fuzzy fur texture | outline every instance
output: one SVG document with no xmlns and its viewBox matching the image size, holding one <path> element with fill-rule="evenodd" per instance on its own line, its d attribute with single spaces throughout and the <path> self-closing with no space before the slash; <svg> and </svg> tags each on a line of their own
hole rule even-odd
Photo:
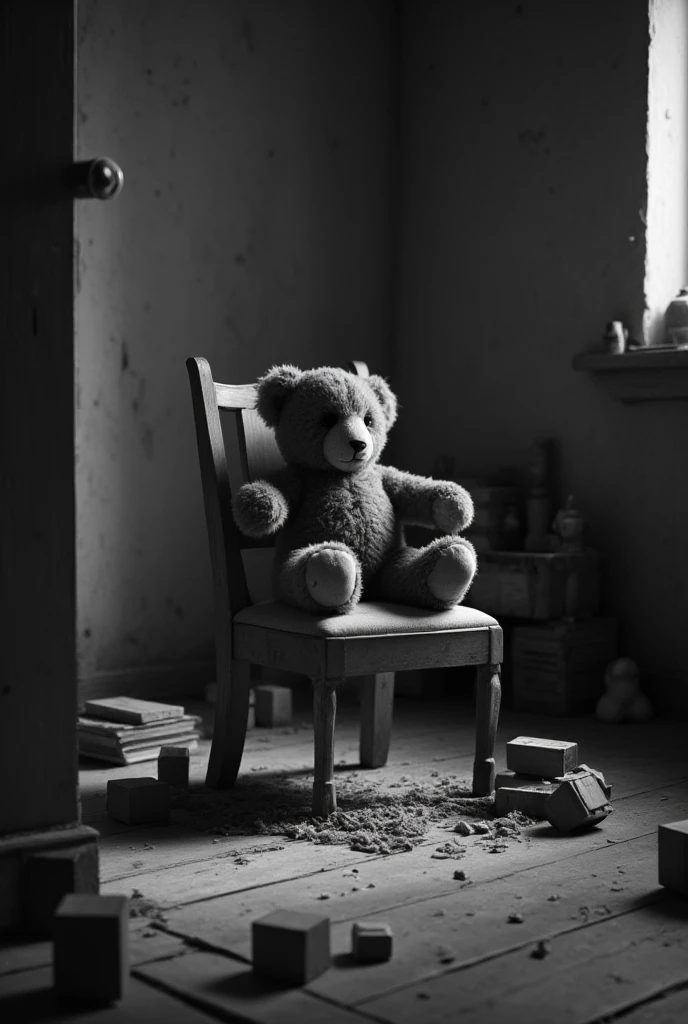
<svg viewBox="0 0 688 1024">
<path fill-rule="evenodd" d="M 468 492 L 453 481 L 437 481 L 378 464 L 397 411 L 397 399 L 382 376 L 362 378 L 331 366 L 305 372 L 286 364 L 272 369 L 258 381 L 258 413 L 274 431 L 286 468 L 270 480 L 245 484 L 235 496 L 233 512 L 240 531 L 255 538 L 276 534 L 274 582 L 276 597 L 288 604 L 322 614 L 349 611 L 363 596 L 442 610 L 462 600 L 478 567 L 472 544 L 457 535 L 473 521 L 473 503 Z M 433 528 L 447 534 L 420 548 L 407 547 L 402 539 L 404 523 Z"/>
</svg>

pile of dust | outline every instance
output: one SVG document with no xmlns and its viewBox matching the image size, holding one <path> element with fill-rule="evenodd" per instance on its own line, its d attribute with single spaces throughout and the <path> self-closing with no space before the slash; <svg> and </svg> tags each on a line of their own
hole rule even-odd
<svg viewBox="0 0 688 1024">
<path fill-rule="evenodd" d="M 498 853 L 509 838 L 517 838 L 522 828 L 533 823 L 521 815 L 495 820 L 492 797 L 471 797 L 468 782 L 455 776 L 439 776 L 431 781 L 416 781 L 406 776 L 390 784 L 372 783 L 355 774 L 337 776 L 337 810 L 326 819 L 313 817 L 311 812 L 312 774 L 265 773 L 240 778 L 235 788 L 227 791 L 190 790 L 176 797 L 173 805 L 175 822 L 218 836 L 261 835 L 332 845 L 346 845 L 353 851 L 382 855 L 407 851 L 423 842 L 433 825 L 459 831 L 462 820 L 477 820 L 475 830 L 465 834 L 475 834 L 477 839 L 490 842 Z"/>
</svg>

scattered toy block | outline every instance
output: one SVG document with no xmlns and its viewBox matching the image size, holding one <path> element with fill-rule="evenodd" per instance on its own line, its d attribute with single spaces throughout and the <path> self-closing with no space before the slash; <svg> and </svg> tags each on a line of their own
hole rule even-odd
<svg viewBox="0 0 688 1024">
<path fill-rule="evenodd" d="M 524 736 L 520 736 L 506 743 L 507 768 L 520 775 L 529 775 L 551 780 L 574 769 L 578 762 L 578 748 L 576 743 L 565 741 Z"/>
<path fill-rule="evenodd" d="M 69 894 L 64 897 L 55 912 L 53 926 L 54 948 L 54 985 L 59 1000 L 106 1005 L 121 999 L 124 994 L 129 967 L 128 942 L 128 900 L 126 896 L 87 894 Z"/>
<path fill-rule="evenodd" d="M 544 808 L 546 819 L 561 832 L 568 832 L 585 827 L 591 827 L 605 818 L 613 809 L 598 779 L 590 773 L 578 773 L 558 784 L 556 791 L 546 800 Z"/>
<path fill-rule="evenodd" d="M 114 819 L 130 824 L 165 822 L 169 820 L 170 806 L 170 788 L 168 784 L 149 777 L 108 780 L 106 808 L 108 815 Z"/>
<path fill-rule="evenodd" d="M 256 726 L 270 728 L 290 725 L 292 718 L 292 691 L 290 687 L 283 686 L 276 684 L 262 684 L 254 687 L 255 699 L 255 720 Z"/>
<path fill-rule="evenodd" d="M 331 966 L 330 941 L 330 921 L 328 917 L 315 914 L 280 909 L 252 922 L 252 956 L 254 972 L 264 977 L 290 985 L 304 985 L 321 974 Z"/>
<path fill-rule="evenodd" d="M 545 809 L 545 802 L 555 791 L 558 787 L 558 783 L 552 782 L 546 782 L 534 783 L 532 781 L 530 785 L 504 786 L 497 789 L 495 797 L 495 813 L 497 817 L 502 817 L 513 811 L 518 811 L 529 817 L 542 820 L 546 818 Z"/>
<path fill-rule="evenodd" d="M 158 781 L 180 788 L 188 787 L 189 779 L 190 753 L 188 747 L 166 745 L 161 747 L 158 759 Z"/>
<path fill-rule="evenodd" d="M 375 922 L 355 922 L 352 927 L 352 954 L 355 960 L 362 963 L 371 963 L 388 961 L 392 955 L 393 939 L 391 928 L 386 924 Z"/>
<path fill-rule="evenodd" d="M 96 841 L 82 845 L 38 852 L 28 856 L 24 869 L 24 917 L 28 930 L 36 934 L 51 935 L 55 910 L 65 895 L 73 893 L 86 893 L 97 894 L 99 889 L 98 847 Z"/>
<path fill-rule="evenodd" d="M 658 876 L 659 884 L 677 893 L 688 896 L 688 820 L 658 825 Z"/>
<path fill-rule="evenodd" d="M 572 778 L 580 774 L 591 774 L 595 776 L 602 787 L 608 800 L 611 799 L 612 785 L 606 783 L 603 773 L 584 764 L 580 764 L 572 771 L 563 776 L 555 778 L 555 782 L 569 781 Z"/>
<path fill-rule="evenodd" d="M 515 788 L 525 786 L 531 786 L 546 781 L 546 780 L 529 775 L 520 775 L 511 770 L 507 769 L 497 773 L 495 777 L 495 790 L 504 787 Z"/>
</svg>

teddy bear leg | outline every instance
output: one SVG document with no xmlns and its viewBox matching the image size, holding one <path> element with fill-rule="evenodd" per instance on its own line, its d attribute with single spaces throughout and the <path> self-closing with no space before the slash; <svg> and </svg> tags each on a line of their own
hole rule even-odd
<svg viewBox="0 0 688 1024">
<path fill-rule="evenodd" d="M 361 595 L 361 569 L 357 558 L 347 545 L 337 542 L 331 542 L 314 545 L 292 552 L 282 565 L 277 578 L 278 596 L 289 604 L 312 611 L 326 610 L 337 613 L 344 613 L 356 604 Z"/>
<path fill-rule="evenodd" d="M 460 602 L 468 590 L 476 572 L 477 560 L 473 545 L 465 539 L 452 535 L 439 538 L 423 548 L 406 547 L 395 553 L 383 567 L 371 588 L 375 592 L 370 596 L 441 610 L 451 607 Z"/>
</svg>

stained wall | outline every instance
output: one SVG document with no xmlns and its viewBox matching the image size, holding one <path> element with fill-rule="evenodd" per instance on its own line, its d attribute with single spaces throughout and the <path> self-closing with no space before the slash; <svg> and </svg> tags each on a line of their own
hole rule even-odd
<svg viewBox="0 0 688 1024">
<path fill-rule="evenodd" d="M 274 362 L 288 361 L 304 367 L 364 356 L 382 372 L 388 371 L 391 338 L 390 243 L 391 132 L 390 3 L 359 0 L 137 0 L 83 0 L 79 5 L 78 127 L 80 156 L 109 155 L 121 164 L 126 179 L 122 194 L 112 203 L 83 202 L 78 205 L 77 382 L 77 462 L 79 646 L 82 691 L 134 685 L 143 678 L 164 689 L 181 676 L 193 681 L 208 668 L 212 652 L 210 573 L 185 362 L 189 355 L 206 355 L 218 380 L 250 381 Z"/>
</svg>

